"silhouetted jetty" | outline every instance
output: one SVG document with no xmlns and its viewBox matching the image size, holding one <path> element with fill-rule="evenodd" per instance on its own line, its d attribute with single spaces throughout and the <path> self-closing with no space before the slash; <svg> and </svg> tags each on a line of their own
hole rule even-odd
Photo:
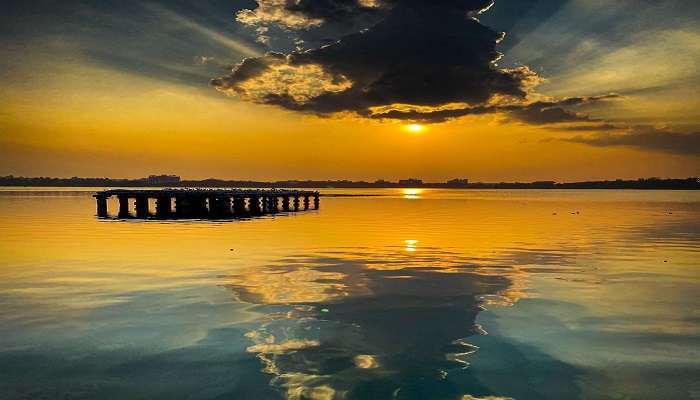
<svg viewBox="0 0 700 400">
<path fill-rule="evenodd" d="M 296 211 L 309 210 L 312 199 L 314 209 L 318 209 L 320 203 L 319 192 L 315 191 L 283 190 L 276 189 L 266 190 L 244 189 L 178 189 L 142 190 L 117 189 L 101 191 L 93 195 L 97 204 L 97 216 L 101 218 L 109 217 L 108 206 L 108 199 L 113 196 L 117 198 L 119 206 L 118 218 L 134 218 L 145 219 L 149 218 L 166 219 L 189 218 L 193 219 L 222 218 L 233 218 Z M 155 201 L 155 213 L 151 213 L 150 200 Z M 133 201 L 134 207 L 133 215 L 129 207 Z"/>
</svg>

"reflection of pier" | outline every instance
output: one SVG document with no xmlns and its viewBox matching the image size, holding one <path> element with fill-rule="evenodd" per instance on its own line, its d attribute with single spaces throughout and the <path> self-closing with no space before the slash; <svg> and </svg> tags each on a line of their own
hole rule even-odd
<svg viewBox="0 0 700 400">
<path fill-rule="evenodd" d="M 99 192 L 94 195 L 97 203 L 97 217 L 108 217 L 108 199 L 115 196 L 119 204 L 118 218 L 151 218 L 166 219 L 189 218 L 233 218 L 294 211 L 308 210 L 312 198 L 314 210 L 319 208 L 319 193 L 315 191 L 281 190 L 229 189 L 186 189 L 136 190 L 116 189 Z M 151 199 L 155 204 L 155 214 L 150 211 Z M 130 204 L 133 200 L 135 215 L 130 212 Z"/>
</svg>

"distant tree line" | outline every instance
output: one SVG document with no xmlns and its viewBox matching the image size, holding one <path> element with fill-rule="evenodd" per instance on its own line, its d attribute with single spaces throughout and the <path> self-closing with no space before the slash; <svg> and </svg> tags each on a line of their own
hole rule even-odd
<svg viewBox="0 0 700 400">
<path fill-rule="evenodd" d="M 402 188 L 409 187 L 432 188 L 489 189 L 650 189 L 695 190 L 700 189 L 700 179 L 696 177 L 680 179 L 644 178 L 633 180 L 613 180 L 558 183 L 554 181 L 516 182 L 500 182 L 496 183 L 478 182 L 470 182 L 466 179 L 455 179 L 444 182 L 427 182 L 414 178 L 406 179 L 395 182 L 379 180 L 373 182 L 342 180 L 286 180 L 269 182 L 246 180 L 226 180 L 216 179 L 194 180 L 184 180 L 174 175 L 152 175 L 146 178 L 132 179 L 90 178 L 73 177 L 69 178 L 35 177 L 17 177 L 10 175 L 0 177 L 0 186 L 81 187 L 238 187 L 285 188 Z"/>
</svg>

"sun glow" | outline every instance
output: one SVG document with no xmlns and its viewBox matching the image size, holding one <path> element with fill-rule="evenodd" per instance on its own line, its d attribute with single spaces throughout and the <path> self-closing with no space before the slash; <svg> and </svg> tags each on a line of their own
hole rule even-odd
<svg viewBox="0 0 700 400">
<path fill-rule="evenodd" d="M 426 129 L 424 125 L 418 124 L 408 124 L 403 126 L 403 129 L 411 133 L 420 133 L 424 131 Z"/>
</svg>

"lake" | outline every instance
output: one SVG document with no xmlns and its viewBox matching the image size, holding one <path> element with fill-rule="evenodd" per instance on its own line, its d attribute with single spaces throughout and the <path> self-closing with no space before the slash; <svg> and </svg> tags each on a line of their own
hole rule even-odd
<svg viewBox="0 0 700 400">
<path fill-rule="evenodd" d="M 677 191 L 439 190 L 419 189 L 325 190 L 321 193 L 381 194 L 377 197 L 323 197 L 319 210 L 234 221 L 175 221 L 101 220 L 95 217 L 94 189 L 2 188 L 0 200 L 0 399 L 481 399 L 700 399 L 700 192 Z"/>
</svg>

